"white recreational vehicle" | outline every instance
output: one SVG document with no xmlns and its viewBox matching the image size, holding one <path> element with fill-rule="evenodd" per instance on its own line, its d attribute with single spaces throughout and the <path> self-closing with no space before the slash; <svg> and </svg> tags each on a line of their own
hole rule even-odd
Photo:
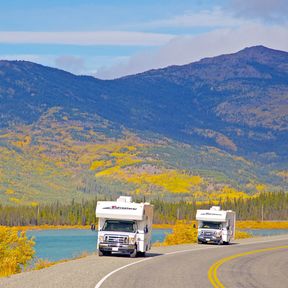
<svg viewBox="0 0 288 288">
<path fill-rule="evenodd" d="M 196 217 L 197 222 L 198 220 L 198 243 L 207 243 L 209 242 L 221 244 L 229 244 L 232 239 L 233 241 L 235 234 L 235 226 L 236 216 L 234 211 L 228 210 L 227 211 L 221 210 L 219 206 L 213 206 L 208 210 L 197 210 Z"/>
<path fill-rule="evenodd" d="M 132 197 L 122 196 L 115 201 L 98 201 L 96 208 L 96 216 L 99 220 L 98 231 L 98 240 L 97 247 L 99 256 L 109 255 L 114 252 L 130 254 L 130 257 L 136 257 L 137 255 L 145 256 L 145 252 L 151 248 L 152 225 L 153 213 L 153 206 L 148 203 L 136 203 L 132 202 Z"/>
</svg>

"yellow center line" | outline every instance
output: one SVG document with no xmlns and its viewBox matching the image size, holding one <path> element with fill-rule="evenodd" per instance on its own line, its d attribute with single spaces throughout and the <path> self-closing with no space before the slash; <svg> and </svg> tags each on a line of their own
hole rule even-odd
<svg viewBox="0 0 288 288">
<path fill-rule="evenodd" d="M 237 258 L 258 253 L 276 250 L 281 249 L 288 249 L 288 248 L 287 244 L 286 246 L 280 246 L 255 250 L 237 254 L 232 255 L 225 258 L 223 258 L 214 263 L 210 268 L 208 272 L 208 278 L 214 288 L 225 288 L 223 284 L 218 278 L 217 273 L 218 268 L 225 263 L 236 258 Z"/>
</svg>

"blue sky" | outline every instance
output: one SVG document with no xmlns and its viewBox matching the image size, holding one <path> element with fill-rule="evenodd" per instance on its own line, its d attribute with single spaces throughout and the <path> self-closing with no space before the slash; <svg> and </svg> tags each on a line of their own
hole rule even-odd
<svg viewBox="0 0 288 288">
<path fill-rule="evenodd" d="M 288 10 L 286 0 L 224 0 L 220 1 L 182 0 L 149 0 L 141 1 L 123 0 L 95 1 L 89 0 L 51 0 L 47 1 L 25 0 L 15 0 L 11 1 L 2 1 L 0 13 L 0 59 L 11 59 L 26 60 L 66 70 L 76 74 L 86 74 L 105 79 L 114 78 L 147 70 L 176 64 L 180 65 L 196 61 L 202 58 L 214 56 L 225 53 L 232 53 L 248 46 L 263 45 L 276 49 L 288 51 Z"/>
</svg>

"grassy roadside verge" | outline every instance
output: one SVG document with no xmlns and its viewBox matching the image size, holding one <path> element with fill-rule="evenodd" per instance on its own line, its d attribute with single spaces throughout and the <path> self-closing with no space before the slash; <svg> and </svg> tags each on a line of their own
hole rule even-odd
<svg viewBox="0 0 288 288">
<path fill-rule="evenodd" d="M 84 258 L 88 256 L 93 255 L 93 253 L 91 253 L 84 251 L 79 255 L 75 257 L 67 259 L 63 259 L 56 261 L 50 261 L 46 259 L 38 259 L 35 263 L 33 268 L 31 269 L 34 270 L 39 270 L 50 267 L 51 266 L 58 264 L 63 263 L 70 261 L 79 259 Z"/>
</svg>

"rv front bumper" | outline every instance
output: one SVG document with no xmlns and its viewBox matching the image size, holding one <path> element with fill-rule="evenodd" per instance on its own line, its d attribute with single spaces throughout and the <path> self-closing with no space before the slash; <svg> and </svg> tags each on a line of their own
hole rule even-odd
<svg viewBox="0 0 288 288">
<path fill-rule="evenodd" d="M 211 236 L 207 237 L 203 236 L 198 236 L 198 242 L 207 243 L 219 243 L 221 241 L 221 237 Z"/>
<path fill-rule="evenodd" d="M 131 253 L 134 252 L 135 248 L 135 245 L 133 244 L 123 244 L 117 243 L 113 244 L 103 243 L 99 243 L 99 249 L 100 251 L 111 252 L 127 253 Z"/>
</svg>

